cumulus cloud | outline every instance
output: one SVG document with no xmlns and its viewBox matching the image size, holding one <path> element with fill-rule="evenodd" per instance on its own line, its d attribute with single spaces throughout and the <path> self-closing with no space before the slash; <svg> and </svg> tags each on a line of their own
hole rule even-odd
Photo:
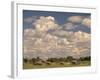
<svg viewBox="0 0 100 80">
<path fill-rule="evenodd" d="M 49 17 L 45 17 L 50 20 L 55 21 L 55 18 L 51 16 L 47 16 Z"/>
<path fill-rule="evenodd" d="M 32 36 L 35 34 L 35 30 L 31 28 L 29 29 L 25 29 L 24 32 L 24 38 L 34 37 Z"/>
<path fill-rule="evenodd" d="M 29 23 L 31 23 L 37 19 L 37 16 L 34 16 L 30 17 L 26 18 L 25 17 L 24 22 Z"/>
<path fill-rule="evenodd" d="M 67 23 L 63 25 L 65 26 L 63 26 L 65 30 L 70 30 L 74 29 L 78 27 L 78 25 L 76 25 L 70 22 Z"/>
<path fill-rule="evenodd" d="M 68 34 L 68 32 L 63 30 L 57 30 L 53 32 L 51 32 L 51 34 L 56 36 L 59 37 L 66 37 Z"/>
<path fill-rule="evenodd" d="M 65 24 L 63 24 L 67 27 L 65 28 L 68 29 L 68 30 L 72 28 L 76 28 L 77 26 L 75 26 L 75 23 L 77 23 L 77 25 L 80 25 L 81 24 L 86 27 L 91 28 L 91 21 L 90 16 L 86 17 L 88 16 L 71 16 L 66 20 L 69 21 Z"/>
<path fill-rule="evenodd" d="M 38 38 L 34 36 L 36 32 L 35 33 L 33 28 L 33 30 L 31 29 L 27 29 L 23 32 L 27 34 L 27 38 L 24 37 L 24 57 L 35 57 L 37 56 L 38 58 L 38 55 L 42 57 L 40 58 L 44 58 L 43 55 L 47 57 L 53 56 L 54 57 L 60 56 L 59 52 L 60 54 L 61 52 L 61 56 L 64 57 L 68 55 L 68 56 L 73 55 L 74 55 L 73 58 L 75 55 L 78 56 L 74 53 L 77 53 L 77 55 L 79 50 L 80 50 L 80 46 L 82 48 L 81 51 L 87 49 L 88 51 L 90 50 L 86 48 L 90 46 L 88 45 L 89 46 L 85 45 L 84 44 L 84 43 L 89 41 L 91 41 L 86 39 L 89 38 L 90 40 L 90 36 L 87 36 L 87 33 L 79 32 L 73 33 L 61 30 L 58 30 L 54 31 L 54 34 L 51 34 L 49 33 L 42 37 L 38 37 Z M 77 36 L 72 38 L 71 38 L 72 36 Z M 78 48 L 76 45 L 78 44 L 79 42 Z M 81 55 L 82 53 L 83 52 L 79 52 Z M 31 37 L 30 34 L 33 34 Z M 67 36 L 68 34 L 69 36 L 69 37 Z M 73 45 L 72 43 L 73 40 Z M 80 43 L 81 42 L 82 42 L 81 44 Z M 75 34 L 77 35 L 74 35 Z M 82 44 L 82 47 L 81 45 Z"/>
<path fill-rule="evenodd" d="M 76 23 L 81 23 L 81 22 L 83 18 L 82 16 L 71 16 L 67 19 L 69 22 Z"/>
<path fill-rule="evenodd" d="M 62 57 L 66 55 L 72 55 L 78 51 L 79 50 L 81 50 L 76 46 L 78 43 L 81 44 L 78 42 L 90 42 L 90 34 L 85 33 L 78 31 L 80 32 L 73 32 L 73 30 L 71 31 L 66 31 L 69 30 L 77 28 L 75 27 L 78 27 L 76 26 L 80 27 L 82 26 L 78 26 L 79 25 L 81 24 L 86 26 L 87 27 L 91 26 L 89 24 L 90 22 L 89 21 L 90 19 L 86 17 L 82 18 L 84 17 L 78 16 L 72 16 L 68 18 L 68 22 L 65 23 L 64 26 L 61 26 L 57 24 L 54 17 L 50 16 L 41 16 L 38 18 L 30 18 L 32 17 L 25 19 L 27 20 L 23 20 L 29 23 L 33 23 L 32 24 L 34 28 L 26 29 L 24 29 L 24 54 L 27 54 L 23 56 L 29 56 L 29 52 L 30 53 L 30 57 L 31 57 L 35 56 L 34 57 L 39 55 L 39 56 L 43 57 L 43 55 L 47 57 L 54 56 L 52 57 L 56 56 L 54 57 L 60 56 L 60 53 Z M 78 45 L 78 46 L 83 48 L 84 50 L 87 47 L 91 47 L 89 45 L 85 45 L 84 44 L 80 43 L 82 44 L 82 46 Z M 59 27 L 63 27 L 60 30 Z M 49 33 L 49 30 L 53 30 L 51 31 Z M 66 30 L 62 29 L 63 28 L 65 28 Z M 83 45 L 86 46 L 84 48 Z M 72 47 L 75 46 L 74 48 Z M 71 51 L 74 50 L 73 52 Z M 42 35 L 41 33 L 42 31 Z M 81 51 L 80 53 L 82 53 Z M 45 33 L 46 32 L 48 33 Z"/>
<path fill-rule="evenodd" d="M 89 18 L 84 18 L 82 22 L 83 25 L 89 28 L 91 27 L 91 19 Z"/>
<path fill-rule="evenodd" d="M 50 16 L 47 17 L 43 16 L 39 16 L 41 17 L 34 22 L 33 21 L 33 25 L 37 31 L 44 32 L 48 31 L 49 30 L 57 29 L 58 28 L 58 24 L 56 24 L 55 19 L 54 17 Z"/>
</svg>

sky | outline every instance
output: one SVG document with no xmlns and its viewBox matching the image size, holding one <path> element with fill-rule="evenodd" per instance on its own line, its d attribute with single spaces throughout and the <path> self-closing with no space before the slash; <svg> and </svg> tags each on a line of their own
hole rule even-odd
<svg viewBox="0 0 100 80">
<path fill-rule="evenodd" d="M 90 13 L 82 13 L 68 12 L 59 12 L 45 11 L 41 11 L 27 10 L 23 10 L 23 29 L 30 28 L 34 25 L 31 25 L 38 19 L 40 18 L 38 17 L 44 16 L 45 17 L 50 16 L 54 17 L 55 21 L 55 23 L 56 23 L 61 26 L 67 24 L 65 23 L 70 23 L 75 24 L 72 26 L 74 26 L 78 25 L 79 26 L 73 29 L 70 30 L 75 31 L 81 30 L 85 32 L 90 33 L 90 29 L 92 28 L 85 27 L 88 25 L 79 24 L 81 23 L 75 23 L 75 21 L 72 21 L 75 19 L 76 21 L 78 19 L 76 17 L 79 16 L 80 16 L 85 19 L 86 18 L 90 19 L 91 15 Z M 75 17 L 74 18 L 74 19 L 69 17 L 73 17 L 71 16 L 77 16 Z M 88 19 L 84 20 L 86 24 L 88 22 L 86 20 Z"/>
<path fill-rule="evenodd" d="M 32 57 L 32 55 L 35 56 L 47 57 L 54 56 L 55 54 L 56 58 L 58 56 L 73 55 L 74 57 L 77 54 L 82 54 L 82 56 L 85 55 L 90 55 L 90 46 L 91 24 L 91 14 L 87 13 L 78 13 L 72 12 L 74 13 L 64 12 L 59 12 L 43 11 L 25 10 L 23 10 L 23 36 L 25 41 L 24 42 L 24 54 L 28 54 L 27 55 Z M 69 50 L 69 46 L 74 46 L 72 47 Z M 58 48 L 57 46 L 58 44 Z M 41 54 L 42 53 L 44 54 Z M 52 52 L 52 55 L 51 54 Z M 75 55 L 74 54 L 75 52 Z"/>
</svg>

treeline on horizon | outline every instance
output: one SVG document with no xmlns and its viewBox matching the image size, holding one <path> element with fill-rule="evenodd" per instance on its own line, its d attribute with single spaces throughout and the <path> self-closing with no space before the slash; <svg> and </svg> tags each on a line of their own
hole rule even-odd
<svg viewBox="0 0 100 80">
<path fill-rule="evenodd" d="M 69 56 L 65 58 L 49 58 L 46 60 L 44 60 L 39 57 L 29 59 L 27 58 L 23 58 L 23 63 L 31 63 L 35 65 L 42 65 L 42 63 L 44 63 L 50 65 L 50 64 L 56 62 L 54 63 L 59 63 L 63 64 L 63 62 L 66 62 L 74 64 L 79 64 L 83 61 L 91 61 L 91 57 L 89 56 L 85 57 L 75 58 L 71 56 Z"/>
</svg>

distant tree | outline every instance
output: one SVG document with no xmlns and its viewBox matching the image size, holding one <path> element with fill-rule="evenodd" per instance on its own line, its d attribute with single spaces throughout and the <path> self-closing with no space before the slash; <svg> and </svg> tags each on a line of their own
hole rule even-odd
<svg viewBox="0 0 100 80">
<path fill-rule="evenodd" d="M 41 60 L 40 57 L 35 58 L 37 59 L 37 61 Z"/>
<path fill-rule="evenodd" d="M 80 57 L 79 59 L 80 61 L 84 61 L 84 57 Z"/>
<path fill-rule="evenodd" d="M 72 61 L 74 58 L 72 56 L 68 56 L 66 60 L 69 62 L 73 62 Z"/>
<path fill-rule="evenodd" d="M 66 60 L 66 58 L 59 58 L 59 62 L 65 62 Z"/>
<path fill-rule="evenodd" d="M 65 62 L 66 58 L 59 57 L 61 58 L 48 58 L 47 61 L 52 62 Z"/>
<path fill-rule="evenodd" d="M 33 58 L 29 61 L 36 65 L 37 64 L 41 64 L 42 62 L 42 61 L 38 56 L 37 58 Z"/>
<path fill-rule="evenodd" d="M 51 65 L 51 62 L 44 62 L 46 63 L 44 64 Z"/>
<path fill-rule="evenodd" d="M 61 65 L 64 65 L 64 62 L 60 62 Z"/>
<path fill-rule="evenodd" d="M 91 57 L 89 56 L 87 57 L 85 57 L 84 60 L 87 61 L 91 60 Z"/>
<path fill-rule="evenodd" d="M 53 62 L 58 62 L 58 58 L 50 58 L 46 61 Z"/>
<path fill-rule="evenodd" d="M 22 60 L 26 63 L 29 61 L 27 60 L 29 59 L 25 58 Z"/>
<path fill-rule="evenodd" d="M 89 56 L 87 57 L 80 57 L 80 61 L 90 61 L 91 59 L 91 57 Z"/>
<path fill-rule="evenodd" d="M 36 63 L 37 59 L 35 58 L 33 58 L 31 59 L 32 63 Z"/>
</svg>

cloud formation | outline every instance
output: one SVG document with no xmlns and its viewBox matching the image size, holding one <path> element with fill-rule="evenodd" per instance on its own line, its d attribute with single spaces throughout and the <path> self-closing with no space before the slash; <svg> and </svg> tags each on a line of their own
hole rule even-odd
<svg viewBox="0 0 100 80">
<path fill-rule="evenodd" d="M 88 16 L 70 16 L 67 18 L 67 22 L 65 22 L 65 23 L 61 25 L 57 24 L 57 23 L 54 17 L 52 16 L 39 16 L 41 17 L 37 16 L 34 16 L 26 18 L 24 20 L 25 23 L 30 23 L 27 25 L 32 24 L 31 26 L 33 26 L 33 28 L 37 31 L 42 32 L 46 32 L 50 30 L 52 30 L 61 29 L 61 28 L 65 30 L 77 31 L 79 29 L 84 29 L 79 27 L 82 27 L 87 28 L 91 28 L 91 21 L 90 16 L 86 17 Z"/>
<path fill-rule="evenodd" d="M 36 16 L 34 17 L 30 17 L 23 20 L 27 23 L 33 24 L 31 28 L 24 29 L 24 57 L 38 57 L 38 56 L 43 58 L 46 57 L 58 57 L 73 56 L 77 56 L 76 53 L 79 55 L 86 54 L 86 55 L 90 55 L 90 47 L 89 43 L 91 38 L 90 33 L 88 33 L 84 32 L 79 29 L 81 31 L 77 31 L 75 32 L 72 30 L 76 30 L 74 29 L 84 26 L 82 27 L 86 26 L 84 27 L 89 27 L 91 26 L 91 22 L 90 18 L 85 17 L 81 16 L 71 16 L 67 19 L 67 23 L 66 21 L 65 24 L 60 25 L 56 23 L 56 21 L 54 17 L 52 16 L 41 16 L 37 18 Z M 85 52 L 82 51 L 85 50 Z M 67 31 L 68 30 L 70 31 Z"/>
<path fill-rule="evenodd" d="M 30 28 L 31 29 L 25 29 L 24 32 L 24 36 L 33 36 L 35 34 L 35 30 Z"/>
<path fill-rule="evenodd" d="M 76 25 L 80 25 L 80 24 L 86 27 L 91 28 L 91 19 L 89 17 L 81 16 L 70 16 L 67 20 L 68 22 L 64 25 L 68 26 L 66 28 L 70 29 L 69 28 L 71 29 L 72 28 L 78 27 L 74 25 L 71 25 L 76 23 L 78 24 Z M 69 23 L 70 21 L 70 25 Z M 72 23 L 73 24 L 71 24 L 71 23 Z"/>
<path fill-rule="evenodd" d="M 58 24 L 56 24 L 55 19 L 54 17 L 50 16 L 47 17 L 43 16 L 39 16 L 41 17 L 34 22 L 33 21 L 33 25 L 37 31 L 44 32 L 48 31 L 49 30 L 57 29 L 58 28 Z"/>
<path fill-rule="evenodd" d="M 82 16 L 72 16 L 67 19 L 69 22 L 76 23 L 81 23 L 81 22 L 83 18 Z"/>
<path fill-rule="evenodd" d="M 89 29 L 91 26 L 91 19 L 89 18 L 84 18 L 82 22 L 83 25 L 88 27 Z"/>
<path fill-rule="evenodd" d="M 42 37 L 40 33 L 39 35 L 41 36 L 37 37 L 36 34 L 39 33 L 33 30 L 35 29 L 30 28 L 32 29 L 25 29 L 24 34 L 27 34 L 25 35 L 24 36 L 24 57 L 30 57 L 28 58 L 38 57 L 38 56 L 42 58 L 44 58 L 45 55 L 47 58 L 50 57 L 63 57 L 70 56 L 77 57 L 77 54 L 80 55 L 86 54 L 83 52 L 84 49 L 87 52 L 91 49 L 88 48 L 90 48 L 89 44 L 86 44 L 90 42 L 90 34 L 84 32 L 78 31 L 80 32 L 69 32 L 61 30 L 57 30 L 52 33 L 45 33 L 44 37 L 43 35 Z M 79 52 L 80 48 L 82 52 Z M 89 55 L 89 53 L 87 53 L 87 55 Z"/>
<path fill-rule="evenodd" d="M 78 27 L 78 25 L 76 25 L 70 22 L 67 23 L 63 25 L 65 26 L 63 26 L 65 30 L 70 30 L 74 29 Z"/>
<path fill-rule="evenodd" d="M 31 23 L 37 19 L 37 16 L 33 16 L 31 17 L 25 18 L 24 21 L 26 23 Z"/>
</svg>

